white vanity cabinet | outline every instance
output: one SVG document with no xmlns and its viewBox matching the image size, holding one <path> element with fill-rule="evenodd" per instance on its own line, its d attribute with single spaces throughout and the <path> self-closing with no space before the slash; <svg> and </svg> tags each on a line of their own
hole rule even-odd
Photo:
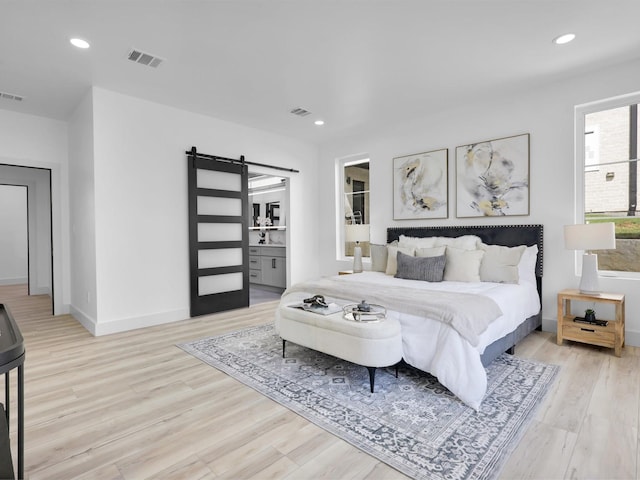
<svg viewBox="0 0 640 480">
<path fill-rule="evenodd" d="M 281 288 L 286 288 L 286 247 L 282 246 L 253 246 L 249 247 L 250 283 L 258 284 Z"/>
</svg>

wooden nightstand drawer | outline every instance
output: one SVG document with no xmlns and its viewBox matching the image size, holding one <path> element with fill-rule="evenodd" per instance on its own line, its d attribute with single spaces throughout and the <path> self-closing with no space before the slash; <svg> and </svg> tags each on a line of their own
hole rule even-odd
<svg viewBox="0 0 640 480">
<path fill-rule="evenodd" d="M 610 327 L 611 323 L 605 327 L 600 327 L 595 325 L 581 324 L 570 321 L 563 324 L 563 338 L 569 340 L 577 341 L 612 348 L 615 346 L 615 333 Z"/>
</svg>

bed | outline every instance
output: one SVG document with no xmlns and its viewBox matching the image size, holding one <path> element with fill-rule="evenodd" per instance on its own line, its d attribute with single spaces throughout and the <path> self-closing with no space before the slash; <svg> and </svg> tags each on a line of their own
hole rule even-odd
<svg viewBox="0 0 640 480">
<path fill-rule="evenodd" d="M 276 317 L 276 329 L 280 315 L 288 315 L 288 306 L 312 295 L 322 294 L 336 304 L 359 303 L 362 299 L 387 306 L 387 317 L 397 319 L 401 326 L 403 360 L 408 364 L 433 375 L 458 398 L 473 408 L 478 409 L 486 392 L 487 381 L 485 367 L 504 352 L 513 353 L 515 346 L 532 331 L 541 328 L 541 306 L 543 239 L 543 225 L 510 225 L 506 226 L 465 226 L 388 228 L 387 245 L 372 247 L 372 271 L 320 279 L 293 285 L 284 292 Z M 426 281 L 408 275 L 414 264 L 427 265 L 429 273 L 443 263 L 442 281 Z M 510 256 L 512 260 L 508 267 L 492 268 L 497 254 L 501 260 Z M 386 270 L 381 272 L 378 252 L 387 251 Z M 479 264 L 484 270 L 482 281 L 474 273 Z M 396 263 L 396 271 L 392 267 L 392 256 Z"/>
</svg>

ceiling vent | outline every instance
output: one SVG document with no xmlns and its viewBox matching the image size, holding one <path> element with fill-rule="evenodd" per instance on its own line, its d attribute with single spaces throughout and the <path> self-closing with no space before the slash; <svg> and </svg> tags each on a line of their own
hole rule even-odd
<svg viewBox="0 0 640 480">
<path fill-rule="evenodd" d="M 311 114 L 311 112 L 303 108 L 298 107 L 293 109 L 289 112 L 297 116 L 304 117 Z"/>
<path fill-rule="evenodd" d="M 128 55 L 128 59 L 134 62 L 151 67 L 156 68 L 165 60 L 149 53 L 146 53 L 136 49 L 132 49 Z"/>
<path fill-rule="evenodd" d="M 20 102 L 24 100 L 24 97 L 20 95 L 13 94 L 5 92 L 0 92 L 0 98 L 8 100 L 12 100 Z"/>
</svg>

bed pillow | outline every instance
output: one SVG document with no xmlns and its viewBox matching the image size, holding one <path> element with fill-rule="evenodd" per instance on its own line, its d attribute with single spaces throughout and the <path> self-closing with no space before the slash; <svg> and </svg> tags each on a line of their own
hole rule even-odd
<svg viewBox="0 0 640 480">
<path fill-rule="evenodd" d="M 480 282 L 480 267 L 482 259 L 485 253 L 483 250 L 467 250 L 451 247 L 446 247 L 446 261 L 444 273 L 444 281 Z"/>
<path fill-rule="evenodd" d="M 436 237 L 413 237 L 402 235 L 400 235 L 399 240 L 399 245 L 404 247 L 423 248 L 431 248 L 435 246 L 436 241 Z"/>
<path fill-rule="evenodd" d="M 371 266 L 371 271 L 382 272 L 386 272 L 388 254 L 387 245 L 371 244 L 370 243 Z"/>
<path fill-rule="evenodd" d="M 481 243 L 481 239 L 474 235 L 465 235 L 458 237 L 411 237 L 403 235 L 400 235 L 399 240 L 399 245 L 406 247 L 423 248 L 431 248 L 439 246 L 450 246 L 466 250 L 476 250 Z"/>
<path fill-rule="evenodd" d="M 518 265 L 519 284 L 528 283 L 537 286 L 536 275 L 536 269 L 538 249 L 537 245 L 526 247 Z"/>
<path fill-rule="evenodd" d="M 395 275 L 397 272 L 397 253 L 400 252 L 413 257 L 415 249 L 413 248 L 402 247 L 399 245 L 396 246 L 388 245 L 387 248 L 388 251 L 387 264 L 385 272 L 388 275 Z"/>
<path fill-rule="evenodd" d="M 480 238 L 474 235 L 465 235 L 458 237 L 435 237 L 435 246 L 449 246 L 460 249 L 465 250 L 477 250 L 482 243 Z"/>
<path fill-rule="evenodd" d="M 401 252 L 397 252 L 397 272 L 394 276 L 396 278 L 425 281 L 430 282 L 441 282 L 443 278 L 444 270 L 446 259 L 445 255 L 430 257 L 418 257 L 407 255 Z"/>
<path fill-rule="evenodd" d="M 446 248 L 444 245 L 439 247 L 427 248 L 417 248 L 415 251 L 415 256 L 420 257 L 435 257 L 445 255 Z"/>
<path fill-rule="evenodd" d="M 518 266 L 525 250 L 526 246 L 507 247 L 505 246 L 481 244 L 480 248 L 485 252 L 480 267 L 480 279 L 484 282 L 509 283 L 515 284 L 519 282 Z"/>
</svg>

